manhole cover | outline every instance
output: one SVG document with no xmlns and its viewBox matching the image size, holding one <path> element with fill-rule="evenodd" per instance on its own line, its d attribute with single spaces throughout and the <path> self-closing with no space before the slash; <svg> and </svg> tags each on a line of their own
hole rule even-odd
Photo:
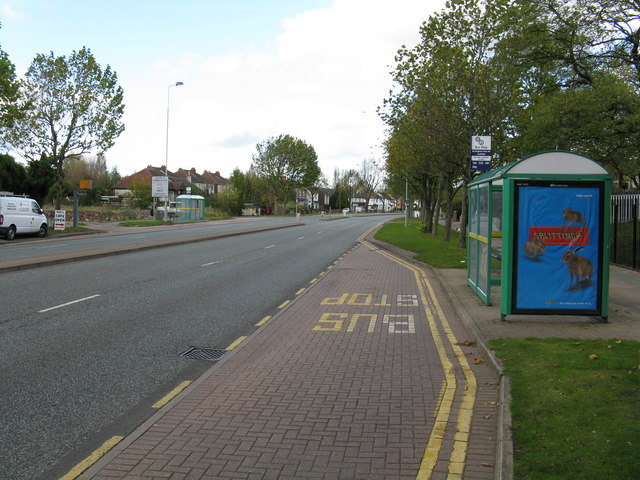
<svg viewBox="0 0 640 480">
<path fill-rule="evenodd" d="M 180 356 L 192 359 L 200 360 L 215 361 L 220 360 L 229 352 L 226 350 L 211 349 L 207 348 L 192 347 L 180 354 Z"/>
</svg>

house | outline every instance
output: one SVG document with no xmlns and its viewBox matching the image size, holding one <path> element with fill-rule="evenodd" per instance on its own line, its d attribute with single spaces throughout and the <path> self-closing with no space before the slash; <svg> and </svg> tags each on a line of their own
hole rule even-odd
<svg viewBox="0 0 640 480">
<path fill-rule="evenodd" d="M 305 188 L 303 189 L 297 189 L 296 194 L 296 199 L 298 207 L 309 211 L 315 211 L 329 209 L 330 195 L 332 194 L 333 190 L 326 188 L 317 188 L 314 193 L 310 190 Z"/>
<path fill-rule="evenodd" d="M 229 185 L 229 180 L 224 178 L 220 175 L 219 171 L 212 173 L 207 170 L 205 170 L 202 176 L 205 180 L 205 184 L 209 186 L 208 194 L 213 194 L 217 195 L 226 189 Z"/>
<path fill-rule="evenodd" d="M 202 175 L 198 174 L 194 167 L 187 171 L 181 168 L 176 172 L 168 172 L 169 182 L 169 193 L 170 201 L 174 201 L 177 196 L 187 192 L 187 187 L 194 187 L 206 195 L 217 194 L 223 191 L 227 186 L 229 181 L 221 176 L 219 172 L 212 173 L 206 170 Z M 112 186 L 113 194 L 119 196 L 125 196 L 131 194 L 130 186 L 136 181 L 151 184 L 153 176 L 166 176 L 164 167 L 156 167 L 149 165 L 144 169 L 124 178 L 119 182 Z"/>
<path fill-rule="evenodd" d="M 130 189 L 131 185 L 136 182 L 140 182 L 151 185 L 152 177 L 161 176 L 165 176 L 166 174 L 165 169 L 161 167 L 156 167 L 149 165 L 145 169 L 123 178 L 123 179 L 111 187 L 114 195 L 121 197 L 129 195 L 132 193 Z M 183 186 L 181 181 L 173 177 L 170 171 L 169 174 L 169 189 L 170 197 L 174 198 L 182 192 Z"/>
<path fill-rule="evenodd" d="M 171 175 L 176 178 L 180 179 L 184 184 L 194 187 L 205 194 L 209 194 L 209 189 L 205 178 L 201 175 L 196 172 L 195 168 L 192 168 L 188 171 L 181 168 L 172 174 Z"/>
<path fill-rule="evenodd" d="M 369 212 L 390 212 L 396 210 L 396 204 L 395 200 L 389 197 L 376 193 L 370 198 L 369 203 Z"/>
</svg>

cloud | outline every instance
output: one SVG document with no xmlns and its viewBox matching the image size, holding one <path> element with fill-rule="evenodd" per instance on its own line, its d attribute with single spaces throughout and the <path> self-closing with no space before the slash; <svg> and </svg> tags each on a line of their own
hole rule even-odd
<svg viewBox="0 0 640 480">
<path fill-rule="evenodd" d="M 382 156 L 378 147 L 384 138 L 384 126 L 375 112 L 391 88 L 391 70 L 396 52 L 403 44 L 414 45 L 418 41 L 419 25 L 436 9 L 443 5 L 443 0 L 438 5 L 420 0 L 334 0 L 331 8 L 317 9 L 283 20 L 281 33 L 261 49 L 240 50 L 217 56 L 198 55 L 187 52 L 177 59 L 166 58 L 153 61 L 125 86 L 127 108 L 125 121 L 127 130 L 107 156 L 110 165 L 115 161 L 121 174 L 128 174 L 149 164 L 164 165 L 165 154 L 169 159 L 169 169 L 187 166 L 230 174 L 235 166 L 247 170 L 257 143 L 272 136 L 290 134 L 312 144 L 318 154 L 321 169 L 331 178 L 334 168 L 355 168 L 363 159 Z M 170 89 L 170 98 L 166 88 L 176 81 L 184 81 L 184 87 Z M 160 87 L 149 88 L 149 82 L 158 83 L 158 78 L 165 80 Z M 169 128 L 167 128 L 167 98 L 170 106 Z M 165 149 L 166 131 L 169 131 L 169 148 Z"/>
<path fill-rule="evenodd" d="M 246 147 L 248 146 L 253 147 L 262 140 L 262 139 L 247 132 L 224 139 L 215 145 L 224 148 L 231 148 Z"/>
<path fill-rule="evenodd" d="M 2 12 L 2 17 L 5 18 L 16 19 L 20 19 L 25 18 L 25 15 L 21 12 L 15 9 L 13 5 L 6 3 L 0 3 L 0 12 Z"/>
</svg>

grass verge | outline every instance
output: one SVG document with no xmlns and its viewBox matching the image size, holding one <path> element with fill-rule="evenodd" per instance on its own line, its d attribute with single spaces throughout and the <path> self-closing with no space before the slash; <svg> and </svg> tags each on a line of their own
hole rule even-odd
<svg viewBox="0 0 640 480">
<path fill-rule="evenodd" d="M 172 221 L 166 222 L 163 220 L 158 220 L 150 219 L 148 220 L 137 220 L 125 221 L 118 223 L 122 226 L 128 227 L 131 226 L 139 227 L 152 226 L 156 226 L 168 224 L 172 224 L 181 223 L 185 221 Z M 218 216 L 214 217 L 207 217 L 204 219 L 208 221 L 215 220 L 223 220 L 233 218 L 228 216 Z M 201 220 L 193 220 L 190 222 L 197 222 Z"/>
<path fill-rule="evenodd" d="M 74 233 L 90 233 L 96 231 L 89 228 L 81 226 L 75 227 L 66 226 L 64 230 L 55 230 L 51 227 L 48 231 L 48 235 L 54 235 Z"/>
<path fill-rule="evenodd" d="M 575 480 L 610 479 L 640 479 L 640 343 L 626 340 L 529 339 L 499 339 L 491 342 L 491 347 L 503 361 L 506 374 L 511 377 L 513 434 L 514 444 L 514 478 L 530 480 L 571 479 Z"/>
<path fill-rule="evenodd" d="M 419 230 L 421 223 L 417 221 L 411 221 L 406 228 L 404 225 L 404 218 L 384 224 L 375 235 L 376 239 L 392 244 L 416 253 L 414 258 L 436 268 L 466 268 L 467 249 L 458 248 L 459 232 L 451 231 L 451 241 L 447 243 L 443 242 L 444 227 L 439 228 L 439 234 L 435 236 L 429 233 L 424 233 Z"/>
<path fill-rule="evenodd" d="M 129 221 L 125 221 L 119 222 L 119 225 L 127 227 L 138 227 L 153 226 L 157 226 L 167 224 L 171 224 L 174 222 L 166 222 L 162 220 L 131 220 Z"/>
</svg>

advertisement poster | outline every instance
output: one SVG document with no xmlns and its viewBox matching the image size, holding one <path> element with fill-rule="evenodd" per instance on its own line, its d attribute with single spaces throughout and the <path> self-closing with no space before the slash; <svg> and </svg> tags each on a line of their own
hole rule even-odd
<svg viewBox="0 0 640 480">
<path fill-rule="evenodd" d="M 515 183 L 516 225 L 514 252 L 515 286 L 513 290 L 515 313 L 532 313 L 599 314 L 601 307 L 602 212 L 601 203 L 603 192 L 601 183 L 559 182 L 522 182 Z"/>
</svg>

